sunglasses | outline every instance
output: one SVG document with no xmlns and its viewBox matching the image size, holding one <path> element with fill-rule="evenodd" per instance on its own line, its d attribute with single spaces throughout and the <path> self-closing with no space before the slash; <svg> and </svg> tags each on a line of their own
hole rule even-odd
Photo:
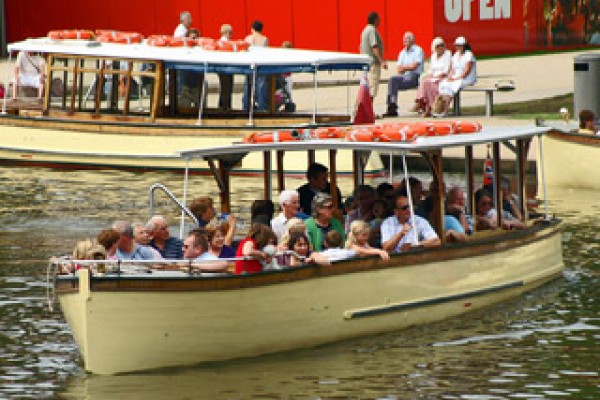
<svg viewBox="0 0 600 400">
<path fill-rule="evenodd" d="M 410 207 L 410 205 L 405 205 L 407 206 L 396 207 L 397 210 L 400 210 L 405 211 L 409 209 Z"/>
</svg>

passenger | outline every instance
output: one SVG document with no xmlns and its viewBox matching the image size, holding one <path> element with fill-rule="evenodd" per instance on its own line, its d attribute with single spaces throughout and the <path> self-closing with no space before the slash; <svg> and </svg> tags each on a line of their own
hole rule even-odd
<svg viewBox="0 0 600 400">
<path fill-rule="evenodd" d="M 262 200 L 254 200 L 251 206 L 251 223 L 262 223 L 268 226 L 270 226 L 274 213 L 274 203 L 269 199 Z"/>
<path fill-rule="evenodd" d="M 471 50 L 471 47 L 464 37 L 456 37 L 455 44 L 456 51 L 452 58 L 451 69 L 447 77 L 439 85 L 439 95 L 435 102 L 440 102 L 439 109 L 435 110 L 433 116 L 438 117 L 443 117 L 447 115 L 449 105 L 456 93 L 466 86 L 472 85 L 477 81 L 476 60 Z"/>
<path fill-rule="evenodd" d="M 263 268 L 263 271 L 272 270 L 280 270 L 281 267 L 276 256 L 277 250 L 277 238 L 273 231 L 271 230 L 268 235 L 269 238 L 266 246 L 261 249 L 267 256 L 265 260 L 261 260 L 260 262 Z"/>
<path fill-rule="evenodd" d="M 268 243 L 270 238 L 271 229 L 266 225 L 255 223 L 251 227 L 247 237 L 240 242 L 236 254 L 236 258 L 246 257 L 250 257 L 253 259 L 236 260 L 235 265 L 235 273 L 237 274 L 262 272 L 263 268 L 261 262 L 267 260 L 269 256 L 260 249 L 264 248 Z"/>
<path fill-rule="evenodd" d="M 522 214 L 520 208 L 520 203 L 516 195 L 511 192 L 510 186 L 510 180 L 505 177 L 501 177 L 501 187 L 503 203 L 502 210 L 511 214 L 518 220 L 522 220 Z"/>
<path fill-rule="evenodd" d="M 424 190 L 422 181 L 415 177 L 411 176 L 408 181 L 410 187 L 410 191 L 411 195 L 415 214 L 423 218 L 427 219 L 428 217 L 423 201 L 423 194 Z M 403 179 L 400 184 L 399 189 L 401 191 L 408 192 L 406 183 L 406 179 Z"/>
<path fill-rule="evenodd" d="M 470 235 L 473 230 L 473 217 L 466 212 L 465 197 L 463 190 L 460 188 L 455 186 L 450 189 L 446 197 L 445 213 L 445 217 L 453 217 L 459 222 L 463 232 Z M 450 221 L 445 221 L 445 229 L 448 229 L 451 223 Z"/>
<path fill-rule="evenodd" d="M 330 264 L 328 259 L 319 253 L 310 251 L 310 245 L 307 235 L 300 233 L 294 233 L 290 236 L 290 240 L 288 244 L 288 249 L 293 252 L 289 260 L 289 267 L 294 267 L 306 264 L 311 264 L 315 263 L 319 265 L 328 265 Z"/>
<path fill-rule="evenodd" d="M 233 238 L 226 235 L 230 231 L 228 223 L 224 222 L 214 226 L 209 226 L 204 229 L 208 240 L 209 253 L 218 258 L 234 258 L 236 251 L 232 246 Z"/>
<path fill-rule="evenodd" d="M 176 28 L 173 35 L 175 37 L 186 37 L 188 33 L 189 27 L 191 26 L 192 22 L 192 16 L 190 12 L 188 11 L 184 11 L 180 13 L 179 24 Z"/>
<path fill-rule="evenodd" d="M 112 260 L 117 258 L 116 255 L 117 247 L 121 234 L 112 228 L 108 228 L 110 229 L 105 229 L 99 232 L 96 239 L 99 244 L 103 246 L 106 252 L 106 259 Z"/>
<path fill-rule="evenodd" d="M 119 233 L 120 235 L 119 239 L 117 243 L 117 248 L 115 254 L 116 259 L 123 260 L 154 260 L 154 253 L 150 251 L 147 247 L 138 245 L 134 240 L 132 225 L 123 221 L 118 221 L 113 224 L 113 229 Z"/>
<path fill-rule="evenodd" d="M 353 212 L 348 212 L 345 224 L 345 232 L 349 232 L 351 223 L 356 220 L 361 220 L 369 222 L 374 218 L 373 211 L 373 204 L 376 198 L 376 191 L 372 186 L 363 184 L 356 187 L 354 194 L 357 203 L 357 207 Z"/>
<path fill-rule="evenodd" d="M 72 256 L 72 260 L 102 260 L 106 259 L 106 251 L 103 246 L 95 242 L 90 238 L 86 238 L 86 239 L 79 241 L 73 251 Z M 73 273 L 82 266 L 78 264 L 59 264 L 58 273 L 61 274 L 66 274 Z"/>
<path fill-rule="evenodd" d="M 476 226 L 477 230 L 489 230 L 498 228 L 497 213 L 496 209 L 493 206 L 493 202 L 492 193 L 484 189 L 480 189 L 475 193 L 476 211 Z M 508 230 L 513 229 L 519 229 L 524 227 L 524 225 L 510 213 L 503 211 L 503 228 Z"/>
<path fill-rule="evenodd" d="M 279 243 L 286 231 L 286 225 L 288 221 L 298 215 L 299 205 L 299 196 L 297 191 L 293 190 L 283 190 L 279 196 L 279 202 L 281 209 L 281 213 L 271 221 L 271 227 L 278 239 Z"/>
<path fill-rule="evenodd" d="M 331 194 L 331 186 L 328 180 L 328 168 L 319 163 L 313 163 L 309 165 L 306 174 L 308 182 L 297 189 L 300 197 L 300 207 L 301 211 L 308 215 L 312 215 L 312 200 L 316 193 L 324 192 L 325 193 Z M 342 199 L 340 190 L 336 187 L 338 196 L 338 204 L 342 204 Z"/>
<path fill-rule="evenodd" d="M 342 237 L 339 232 L 335 231 L 329 231 L 325 236 L 325 240 L 324 244 L 326 249 L 318 253 L 326 258 L 330 262 L 339 261 L 357 256 L 355 250 L 342 248 Z"/>
<path fill-rule="evenodd" d="M 416 233 L 419 241 L 419 245 L 426 247 L 432 247 L 441 245 L 440 239 L 427 220 L 415 214 L 415 222 L 411 220 L 411 211 L 407 195 L 405 191 L 400 191 L 395 200 L 395 215 L 384 220 L 381 226 L 381 234 L 382 248 L 389 253 L 405 251 L 414 245 L 415 234 L 414 230 L 416 226 Z"/>
<path fill-rule="evenodd" d="M 383 200 L 377 199 L 373 204 L 373 219 L 369 223 L 370 229 L 369 244 L 373 247 L 377 248 L 381 248 L 381 225 L 386 218 L 390 216 L 390 214 L 388 211 L 388 204 Z"/>
<path fill-rule="evenodd" d="M 183 257 L 182 246 L 182 242 L 181 240 L 170 235 L 169 228 L 166 219 L 159 215 L 155 215 L 147 222 L 147 226 L 151 231 L 153 237 L 149 244 L 161 254 L 164 259 L 180 259 Z"/>
<path fill-rule="evenodd" d="M 218 105 L 221 110 L 231 110 L 232 106 L 232 96 L 234 81 L 234 74 L 229 74 L 219 73 L 218 77 L 220 85 L 220 91 Z M 229 24 L 223 24 L 220 29 L 221 36 L 219 40 L 223 42 L 230 41 L 233 35 L 233 27 Z"/>
<path fill-rule="evenodd" d="M 582 110 L 579 114 L 579 128 L 578 133 L 594 135 L 600 133 L 597 125 L 596 127 L 596 116 L 592 111 L 588 110 Z"/>
<path fill-rule="evenodd" d="M 205 196 L 201 196 L 193 199 L 188 208 L 193 215 L 197 218 L 198 222 L 198 227 L 204 227 L 209 224 L 216 214 L 212 198 Z"/>
<path fill-rule="evenodd" d="M 270 91 L 268 79 L 268 75 L 256 75 L 256 80 L 255 87 L 257 110 L 260 111 L 267 111 L 268 107 L 268 100 L 267 96 Z M 252 46 L 261 47 L 267 47 L 269 44 L 268 38 L 262 34 L 263 28 L 263 22 L 257 20 L 252 23 L 251 32 L 245 39 L 246 42 Z M 249 104 L 248 99 L 252 93 L 250 87 L 249 81 L 252 82 L 252 75 L 246 79 L 244 93 L 242 101 L 245 110 L 249 110 Z"/>
<path fill-rule="evenodd" d="M 297 218 L 291 218 L 286 225 L 285 232 L 281 239 L 278 243 L 278 249 L 282 251 L 287 250 L 289 239 L 292 233 L 298 232 L 306 234 L 306 226 L 304 220 Z"/>
<path fill-rule="evenodd" d="M 429 73 L 422 77 L 416 94 L 415 103 L 413 110 L 423 114 L 427 117 L 431 116 L 432 107 L 435 100 L 439 93 L 439 85 L 442 79 L 446 78 L 450 70 L 452 54 L 447 50 L 443 39 L 437 36 L 433 41 L 431 47 L 432 54 L 430 59 L 429 68 Z"/>
<path fill-rule="evenodd" d="M 202 265 L 193 268 L 198 271 L 215 272 L 223 272 L 227 270 L 227 262 L 223 261 L 216 261 L 220 259 L 213 255 L 208 251 L 209 247 L 205 230 L 202 228 L 196 228 L 191 230 L 187 237 L 182 244 L 182 252 L 185 259 L 197 261 L 206 261 L 206 263 L 202 263 Z"/>
<path fill-rule="evenodd" d="M 315 251 L 321 251 L 323 248 L 324 239 L 327 232 L 334 230 L 340 232 L 344 241 L 345 235 L 344 230 L 340 222 L 335 218 L 333 218 L 333 204 L 331 198 L 331 196 L 325 193 L 319 193 L 313 198 L 312 205 L 312 214 L 313 216 L 305 221 L 307 234 Z"/>
<path fill-rule="evenodd" d="M 384 200 L 390 205 L 389 209 L 391 210 L 393 207 L 393 203 L 395 196 L 395 190 L 393 185 L 387 182 L 383 182 L 378 185 L 376 189 L 377 195 L 377 199 Z"/>
<path fill-rule="evenodd" d="M 147 247 L 154 255 L 154 259 L 163 259 L 162 255 L 155 249 L 150 245 L 152 238 L 152 231 L 146 225 L 139 222 L 133 222 L 132 226 L 134 234 L 134 239 L 137 244 L 143 246 Z"/>
<path fill-rule="evenodd" d="M 277 79 L 276 91 L 275 95 L 280 97 L 280 99 L 277 103 L 279 109 L 282 105 L 285 112 L 295 112 L 296 106 L 294 102 L 292 97 L 293 87 L 293 79 L 291 73 L 287 73 L 280 75 Z M 292 42 L 288 41 L 284 41 L 282 44 L 282 48 L 286 48 L 289 49 L 293 48 Z"/>
<path fill-rule="evenodd" d="M 415 44 L 415 35 L 411 32 L 405 32 L 403 39 L 404 48 L 399 54 L 397 64 L 397 75 L 391 76 L 388 83 L 387 112 L 383 116 L 390 117 L 394 117 L 398 116 L 397 95 L 399 90 L 406 90 L 418 87 L 420 77 L 424 68 L 424 53 L 420 46 Z"/>
<path fill-rule="evenodd" d="M 20 51 L 17 56 L 14 71 L 14 78 L 12 96 L 13 101 L 16 101 L 19 87 L 32 87 L 37 89 L 37 97 L 38 101 L 42 100 L 45 82 L 45 62 L 42 57 L 33 55 L 29 52 L 25 51 Z"/>
<path fill-rule="evenodd" d="M 345 245 L 346 249 L 354 250 L 358 256 L 378 256 L 384 260 L 389 260 L 389 255 L 386 251 L 372 247 L 369 243 L 370 232 L 370 228 L 367 222 L 361 220 L 357 220 L 351 223 L 348 238 Z"/>
</svg>

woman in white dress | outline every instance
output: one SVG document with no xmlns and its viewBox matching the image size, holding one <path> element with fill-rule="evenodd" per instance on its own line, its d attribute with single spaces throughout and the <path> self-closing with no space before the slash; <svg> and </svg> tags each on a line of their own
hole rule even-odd
<svg viewBox="0 0 600 400">
<path fill-rule="evenodd" d="M 442 81 L 439 86 L 439 94 L 442 104 L 441 110 L 433 116 L 446 116 L 449 105 L 456 93 L 466 86 L 472 85 L 477 81 L 476 60 L 467 41 L 464 37 L 460 36 L 454 41 L 456 51 L 452 57 L 451 68 L 450 72 L 447 78 Z"/>
<path fill-rule="evenodd" d="M 415 100 L 414 111 L 422 113 L 426 116 L 431 116 L 431 109 L 434 102 L 439 93 L 439 85 L 442 79 L 447 77 L 450 70 L 452 56 L 450 51 L 446 49 L 444 40 L 440 37 L 435 37 L 432 42 L 431 49 L 432 52 L 429 65 L 429 72 L 420 81 Z"/>
</svg>

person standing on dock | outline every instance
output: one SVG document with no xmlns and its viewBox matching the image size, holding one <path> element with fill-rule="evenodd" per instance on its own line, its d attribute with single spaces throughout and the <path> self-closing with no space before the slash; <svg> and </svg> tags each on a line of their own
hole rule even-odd
<svg viewBox="0 0 600 400">
<path fill-rule="evenodd" d="M 360 48 L 360 53 L 368 55 L 371 59 L 372 63 L 369 73 L 369 87 L 372 99 L 373 97 L 374 99 L 378 92 L 381 74 L 381 68 L 387 69 L 387 64 L 384 58 L 384 47 L 382 39 L 377 29 L 380 24 L 380 18 L 377 12 L 369 12 L 367 19 L 367 24 L 361 33 Z"/>
</svg>

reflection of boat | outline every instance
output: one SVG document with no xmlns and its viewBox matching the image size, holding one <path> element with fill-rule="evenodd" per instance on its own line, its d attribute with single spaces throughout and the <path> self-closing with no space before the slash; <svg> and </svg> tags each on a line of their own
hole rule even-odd
<svg viewBox="0 0 600 400">
<path fill-rule="evenodd" d="M 54 40 L 43 38 L 9 44 L 8 52 L 26 51 L 43 53 L 47 59 L 45 97 L 43 103 L 3 101 L 0 122 L 3 134 L 0 156 L 1 163 L 73 168 L 121 168 L 133 170 L 181 170 L 182 165 L 173 152 L 183 148 L 223 145 L 254 131 L 296 129 L 332 124 L 340 125 L 350 121 L 349 113 L 341 115 L 325 114 L 318 110 L 318 74 L 323 71 L 369 69 L 369 58 L 363 55 L 330 52 L 271 48 L 252 48 L 248 51 L 211 51 L 196 47 L 153 47 L 146 44 L 120 44 L 83 40 Z M 254 110 L 254 102 L 249 102 L 249 110 L 211 107 L 207 105 L 207 82 L 210 74 L 222 76 L 243 75 L 254 83 L 261 75 L 272 79 L 271 101 L 268 110 Z M 298 112 L 279 112 L 276 106 L 274 90 L 276 77 L 286 73 L 308 73 L 314 76 L 313 101 Z M 208 166 L 202 162 L 192 167 L 195 172 L 208 172 Z M 373 173 L 381 172 L 378 164 L 373 167 Z M 192 76 L 195 83 L 185 86 Z M 257 88 L 251 84 L 249 89 L 254 92 Z M 51 93 L 57 84 L 60 90 Z M 300 162 L 297 170 L 303 170 Z"/>
<path fill-rule="evenodd" d="M 564 188 L 577 188 L 600 189 L 600 181 L 597 176 L 600 169 L 600 136 L 596 135 L 582 134 L 572 131 L 554 129 L 543 137 L 543 155 L 545 162 L 546 181 L 548 185 Z"/>
<path fill-rule="evenodd" d="M 563 267 L 558 221 L 550 219 L 528 221 L 527 212 L 523 210 L 525 229 L 517 231 L 497 231 L 477 232 L 464 243 L 444 243 L 441 247 L 432 249 L 417 248 L 392 256 L 388 263 L 376 258 L 349 259 L 326 266 L 309 265 L 254 274 L 211 276 L 159 272 L 143 273 L 128 273 L 123 263 L 117 263 L 118 273 L 100 274 L 93 268 L 82 268 L 76 275 L 58 276 L 55 287 L 63 311 L 78 344 L 87 370 L 99 374 L 108 374 L 248 356 L 316 345 L 358 336 L 400 329 L 461 314 L 519 294 L 538 286 L 559 275 Z M 228 211 L 230 200 L 236 193 L 229 190 L 231 168 L 249 153 L 267 154 L 273 152 L 282 155 L 292 151 L 305 152 L 324 151 L 330 156 L 331 184 L 336 184 L 336 155 L 338 150 L 348 150 L 354 154 L 357 184 L 362 181 L 361 161 L 369 152 L 385 150 L 397 154 L 420 153 L 427 159 L 438 188 L 443 187 L 442 154 L 445 148 L 465 147 L 467 156 L 468 205 L 473 206 L 473 145 L 491 142 L 496 164 L 499 160 L 501 143 L 513 142 L 521 168 L 517 177 L 521 204 L 524 204 L 524 170 L 527 148 L 532 138 L 544 134 L 548 128 L 484 129 L 482 133 L 424 138 L 412 143 L 362 143 L 331 140 L 260 144 L 243 144 L 180 152 L 184 160 L 203 158 L 211 165 L 220 190 L 223 211 Z M 432 193 L 434 201 L 433 226 L 443 238 L 442 194 L 441 190 Z M 500 168 L 495 168 L 495 200 L 500 203 Z M 283 189 L 283 164 L 276 163 L 278 189 Z M 271 197 L 271 179 L 265 181 L 265 197 Z M 265 172 L 271 169 L 270 157 L 265 157 Z"/>
</svg>

